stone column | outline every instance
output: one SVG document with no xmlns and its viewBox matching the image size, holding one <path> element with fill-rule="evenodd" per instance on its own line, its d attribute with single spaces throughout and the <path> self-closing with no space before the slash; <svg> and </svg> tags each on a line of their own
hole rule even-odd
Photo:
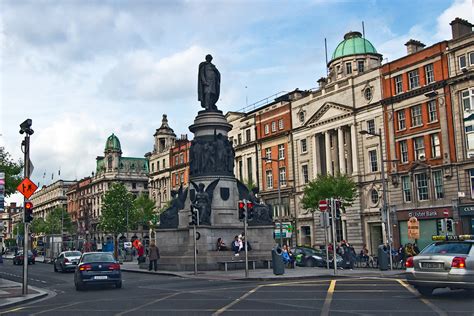
<svg viewBox="0 0 474 316">
<path fill-rule="evenodd" d="M 329 131 L 325 131 L 324 133 L 325 137 L 326 163 L 327 174 L 332 174 L 331 154 L 330 137 L 330 133 Z"/>
<path fill-rule="evenodd" d="M 318 158 L 320 149 L 320 145 L 318 139 L 317 134 L 314 134 L 311 138 L 313 139 L 312 143 L 314 147 L 314 149 L 312 153 L 313 165 L 313 178 L 314 180 L 317 176 L 319 169 L 318 162 Z"/>
<path fill-rule="evenodd" d="M 351 146 L 352 166 L 352 173 L 353 175 L 357 175 L 359 171 L 358 170 L 358 159 L 357 140 L 357 133 L 356 129 L 355 124 L 351 124 Z"/>
<path fill-rule="evenodd" d="M 345 161 L 344 142 L 344 136 L 342 126 L 341 126 L 339 127 L 338 128 L 338 146 L 339 166 L 339 171 L 341 174 L 345 174 L 346 167 L 345 165 Z"/>
</svg>

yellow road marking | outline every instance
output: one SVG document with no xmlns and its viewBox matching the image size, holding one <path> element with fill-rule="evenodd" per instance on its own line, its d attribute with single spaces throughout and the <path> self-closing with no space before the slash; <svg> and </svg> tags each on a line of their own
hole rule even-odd
<svg viewBox="0 0 474 316">
<path fill-rule="evenodd" d="M 256 287 L 243 295 L 239 298 L 235 300 L 227 305 L 218 310 L 214 313 L 211 315 L 216 316 L 221 314 L 234 305 L 243 300 L 250 295 L 254 293 L 260 288 L 264 285 L 260 285 Z"/>
<path fill-rule="evenodd" d="M 146 306 L 151 305 L 160 301 L 162 301 L 169 298 L 183 293 L 173 293 L 173 294 L 163 297 L 148 303 L 144 304 L 132 309 L 121 312 L 122 313 L 114 314 L 117 316 L 123 315 L 127 313 L 128 313 L 141 309 Z"/>
<path fill-rule="evenodd" d="M 403 280 L 399 279 L 395 279 L 410 292 L 418 297 L 423 303 L 429 307 L 435 312 L 439 315 L 443 316 L 447 316 L 448 314 L 435 305 L 425 298 L 421 297 L 419 293 L 410 286 Z"/>
<path fill-rule="evenodd" d="M 321 316 L 325 316 L 329 315 L 329 311 L 333 295 L 336 283 L 336 280 L 331 280 L 331 281 L 330 285 L 328 289 L 326 298 L 321 312 Z"/>
<path fill-rule="evenodd" d="M 19 308 L 15 308 L 7 311 L 1 312 L 0 311 L 0 315 L 4 314 L 18 311 L 23 309 L 23 307 L 17 307 Z"/>
</svg>

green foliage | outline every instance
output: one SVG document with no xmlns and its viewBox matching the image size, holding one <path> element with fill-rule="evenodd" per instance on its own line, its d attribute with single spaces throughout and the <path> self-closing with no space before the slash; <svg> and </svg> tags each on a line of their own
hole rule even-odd
<svg viewBox="0 0 474 316">
<path fill-rule="evenodd" d="M 10 154 L 2 147 L 0 147 L 0 172 L 5 172 L 5 196 L 7 197 L 12 194 L 16 192 L 16 188 L 22 180 L 23 163 L 20 161 L 17 163 L 12 160 Z"/>
<path fill-rule="evenodd" d="M 43 230 L 41 232 L 48 234 L 61 234 L 61 225 L 63 228 L 63 232 L 71 234 L 74 232 L 74 226 L 72 222 L 71 218 L 68 212 L 64 209 L 59 207 L 55 209 L 47 215 L 43 225 L 42 226 L 40 222 L 39 228 Z"/>
<path fill-rule="evenodd" d="M 317 210 L 320 200 L 331 198 L 336 198 L 342 200 L 344 206 L 348 206 L 352 204 L 357 195 L 357 187 L 354 181 L 346 175 L 339 174 L 335 176 L 329 175 L 320 175 L 314 180 L 307 184 L 304 190 L 304 195 L 302 201 L 303 207 L 312 211 Z"/>
<path fill-rule="evenodd" d="M 252 189 L 257 187 L 255 181 L 254 183 L 252 179 L 248 180 L 246 178 L 243 182 L 249 191 L 252 191 Z"/>
<path fill-rule="evenodd" d="M 152 220 L 155 213 L 156 206 L 154 201 L 149 198 L 148 195 L 142 194 L 133 201 L 133 205 L 135 209 L 134 213 L 136 217 L 133 221 L 135 225 L 139 224 L 143 224 L 147 225 Z"/>
<path fill-rule="evenodd" d="M 12 247 L 16 245 L 16 239 L 12 238 L 7 238 L 9 239 L 5 239 L 5 246 L 8 248 Z"/>
<path fill-rule="evenodd" d="M 128 192 L 125 186 L 121 183 L 114 183 L 108 191 L 104 195 L 102 207 L 102 213 L 99 219 L 99 225 L 102 231 L 113 234 L 115 236 L 126 231 L 127 229 L 127 212 L 128 210 L 129 227 L 134 223 L 132 222 L 138 218 L 137 213 L 133 202 L 134 198 L 132 194 Z"/>
<path fill-rule="evenodd" d="M 37 234 L 45 233 L 46 229 L 46 224 L 43 218 L 35 217 L 31 223 L 30 230 L 32 233 Z"/>
<path fill-rule="evenodd" d="M 13 230 L 13 235 L 15 236 L 19 235 L 23 236 L 24 234 L 24 224 L 21 222 L 22 223 L 18 223 L 14 225 Z"/>
</svg>

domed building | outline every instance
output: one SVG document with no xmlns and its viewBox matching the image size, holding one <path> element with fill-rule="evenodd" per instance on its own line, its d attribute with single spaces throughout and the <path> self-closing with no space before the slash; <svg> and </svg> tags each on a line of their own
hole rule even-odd
<svg viewBox="0 0 474 316">
<path fill-rule="evenodd" d="M 352 31 L 345 34 L 343 41 L 338 44 L 332 55 L 331 59 L 328 64 L 329 72 L 329 82 L 350 76 L 358 75 L 380 66 L 382 61 L 382 55 L 378 53 L 372 43 L 368 40 L 362 37 L 361 33 L 356 31 Z"/>
</svg>

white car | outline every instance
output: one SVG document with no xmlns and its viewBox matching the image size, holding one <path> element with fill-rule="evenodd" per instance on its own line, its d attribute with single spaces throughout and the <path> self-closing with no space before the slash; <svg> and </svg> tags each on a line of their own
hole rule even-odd
<svg viewBox="0 0 474 316">
<path fill-rule="evenodd" d="M 74 271 L 78 264 L 79 260 L 81 256 L 81 252 L 79 251 L 65 251 L 60 253 L 58 257 L 55 259 L 53 263 L 55 272 L 62 271 L 60 272 Z"/>
</svg>

